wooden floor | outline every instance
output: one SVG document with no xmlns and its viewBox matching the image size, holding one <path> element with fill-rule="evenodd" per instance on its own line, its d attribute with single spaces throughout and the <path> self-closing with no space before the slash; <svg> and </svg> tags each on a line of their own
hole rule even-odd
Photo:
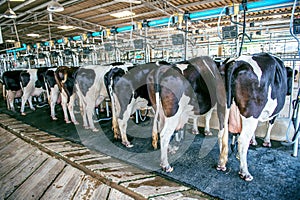
<svg viewBox="0 0 300 200">
<path fill-rule="evenodd" d="M 27 199 L 25 200 L 34 199 L 95 199 L 99 200 L 104 199 L 134 199 L 117 191 L 113 191 L 110 187 L 95 179 L 76 168 L 69 165 L 63 161 L 52 157 L 0 127 L 0 199 Z"/>
<path fill-rule="evenodd" d="M 23 199 L 61 199 L 65 200 L 70 199 L 82 199 L 86 200 L 90 199 L 105 200 L 143 200 L 147 199 L 152 200 L 174 200 L 185 199 L 194 200 L 201 199 L 206 200 L 215 198 L 171 180 L 166 179 L 148 171 L 144 171 L 121 161 L 101 153 L 90 150 L 86 147 L 49 134 L 45 132 L 23 123 L 5 114 L 0 113 L 0 200 L 5 199 L 10 199 L 14 200 Z"/>
</svg>

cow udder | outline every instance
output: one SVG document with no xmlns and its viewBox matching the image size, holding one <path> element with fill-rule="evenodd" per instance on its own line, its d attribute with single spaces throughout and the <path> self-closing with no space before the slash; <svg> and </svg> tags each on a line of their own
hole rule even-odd
<svg viewBox="0 0 300 200">
<path fill-rule="evenodd" d="M 242 125 L 240 113 L 238 108 L 235 103 L 233 103 L 230 108 L 229 118 L 229 122 L 228 129 L 229 127 L 229 132 L 236 134 L 241 133 L 242 129 Z"/>
</svg>

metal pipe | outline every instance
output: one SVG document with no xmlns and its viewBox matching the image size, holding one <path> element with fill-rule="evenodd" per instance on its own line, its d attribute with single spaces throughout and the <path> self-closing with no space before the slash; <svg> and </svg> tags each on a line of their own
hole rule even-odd
<svg viewBox="0 0 300 200">
<path fill-rule="evenodd" d="M 27 49 L 27 45 L 26 44 L 22 44 L 23 47 L 15 49 L 8 50 L 5 52 L 10 53 L 21 51 L 23 51 Z"/>
<path fill-rule="evenodd" d="M 275 0 L 277 1 L 271 0 L 262 0 L 264 1 L 254 2 L 247 3 L 248 11 L 256 11 L 260 10 L 271 9 L 275 7 L 280 7 L 284 4 L 291 4 L 294 2 L 291 0 Z M 220 14 L 223 8 L 216 8 L 218 9 L 213 9 L 199 12 L 191 13 L 189 15 L 189 19 L 192 20 L 204 19 L 218 17 Z M 169 18 L 161 18 L 163 19 L 152 20 L 154 21 L 150 21 L 146 24 L 150 27 L 154 27 L 158 26 L 167 25 L 169 22 Z M 131 31 L 133 28 L 132 24 L 131 26 L 126 26 L 117 28 L 116 30 L 118 33 L 127 31 Z M 101 31 L 99 32 L 94 32 L 90 34 L 94 37 L 101 35 Z M 174 19 L 174 23 L 176 23 L 179 17 L 175 17 Z M 48 4 L 46 3 L 38 7 L 44 7 Z M 61 40 L 57 40 L 57 43 L 61 43 Z M 57 14 L 60 16 L 64 16 L 65 15 Z M 68 18 L 74 19 L 73 18 L 68 16 Z M 37 8 L 33 9 L 31 10 L 36 10 Z M 243 7 L 239 9 L 243 10 Z M 80 36 L 74 36 L 76 38 Z M 89 23 L 88 22 L 85 21 L 85 23 Z M 21 17 L 22 15 L 18 16 Z"/>
<path fill-rule="evenodd" d="M 144 44 L 144 48 L 145 54 L 144 52 L 145 63 L 147 63 L 147 57 L 148 53 L 147 48 L 147 27 L 144 27 L 145 31 Z"/>
<path fill-rule="evenodd" d="M 184 45 L 184 60 L 187 60 L 187 55 L 188 41 L 188 17 L 185 17 L 185 30 Z"/>
<path fill-rule="evenodd" d="M 169 22 L 169 17 L 167 18 L 159 19 L 157 20 L 149 21 L 147 25 L 150 27 L 160 26 L 163 25 L 167 25 Z"/>
<path fill-rule="evenodd" d="M 116 31 L 117 33 L 129 31 L 133 30 L 133 26 L 131 25 L 129 26 L 127 26 L 116 28 Z"/>
</svg>

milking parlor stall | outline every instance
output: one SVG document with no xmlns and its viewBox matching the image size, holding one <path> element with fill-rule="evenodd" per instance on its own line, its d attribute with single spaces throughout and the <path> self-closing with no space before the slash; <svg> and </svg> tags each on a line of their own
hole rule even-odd
<svg viewBox="0 0 300 200">
<path fill-rule="evenodd" d="M 299 123 L 300 103 L 299 81 L 300 53 L 300 2 L 296 0 L 152 0 L 0 0 L 0 7 L 0 139 L 0 199 L 171 199 L 300 199 Z"/>
</svg>

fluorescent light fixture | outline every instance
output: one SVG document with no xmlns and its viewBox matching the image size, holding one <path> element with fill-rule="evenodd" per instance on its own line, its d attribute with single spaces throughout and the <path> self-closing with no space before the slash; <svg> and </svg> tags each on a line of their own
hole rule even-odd
<svg viewBox="0 0 300 200">
<path fill-rule="evenodd" d="M 35 38 L 40 37 L 40 35 L 35 33 L 34 33 L 25 34 L 28 36 L 31 37 L 37 37 Z"/>
<path fill-rule="evenodd" d="M 48 4 L 47 9 L 49 12 L 61 12 L 65 9 L 64 8 L 61 4 L 56 1 L 58 0 L 53 0 Z"/>
<path fill-rule="evenodd" d="M 75 29 L 76 27 L 69 25 L 63 25 L 59 26 L 56 28 L 61 29 L 66 30 Z"/>
<path fill-rule="evenodd" d="M 116 13 L 112 14 L 109 14 L 112 16 L 117 18 L 121 18 L 130 16 L 134 16 L 135 14 L 135 13 L 128 11 L 124 11 Z"/>
<path fill-rule="evenodd" d="M 17 18 L 17 16 L 15 12 L 10 8 L 8 8 L 3 15 L 3 17 L 12 19 Z"/>
<path fill-rule="evenodd" d="M 14 43 L 15 41 L 16 40 L 12 40 L 8 39 L 9 40 L 5 40 L 5 42 L 10 43 Z"/>
</svg>

